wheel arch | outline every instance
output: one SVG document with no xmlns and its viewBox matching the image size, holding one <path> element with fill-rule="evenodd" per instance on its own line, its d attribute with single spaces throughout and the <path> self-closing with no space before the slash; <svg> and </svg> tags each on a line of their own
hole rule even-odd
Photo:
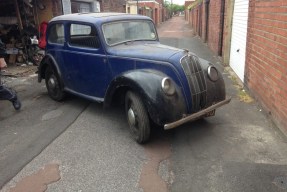
<svg viewBox="0 0 287 192">
<path fill-rule="evenodd" d="M 45 72 L 47 68 L 48 67 L 52 67 L 55 71 L 56 69 L 57 74 L 59 75 L 60 79 L 62 79 L 61 72 L 56 61 L 51 55 L 47 54 L 48 55 L 45 55 L 40 64 L 38 68 L 38 82 L 41 82 L 43 78 L 44 80 L 45 78 Z M 62 81 L 61 83 L 63 83 Z"/>
<path fill-rule="evenodd" d="M 125 93 L 130 90 L 137 93 L 141 98 L 152 121 L 158 125 L 162 125 L 166 122 L 173 121 L 176 119 L 180 118 L 182 114 L 186 112 L 186 108 L 181 89 L 177 86 L 177 93 L 173 96 L 166 96 L 163 92 L 161 88 L 161 83 L 162 79 L 167 76 L 164 73 L 152 70 L 133 70 L 125 73 L 113 79 L 105 94 L 104 107 L 107 108 L 111 106 L 115 99 L 120 99 L 119 103 L 120 102 L 124 101 Z M 176 106 L 178 110 L 171 110 Z"/>
<path fill-rule="evenodd" d="M 117 103 L 121 102 L 121 104 L 123 104 L 122 102 L 124 102 L 125 96 L 128 91 L 130 91 L 138 93 L 142 93 L 144 94 L 143 88 L 138 83 L 136 80 L 129 78 L 125 75 L 121 75 L 121 76 L 116 77 L 110 84 L 106 92 L 104 102 L 104 108 L 108 108 L 117 102 Z M 146 99 L 146 96 L 141 95 L 141 99 Z"/>
</svg>

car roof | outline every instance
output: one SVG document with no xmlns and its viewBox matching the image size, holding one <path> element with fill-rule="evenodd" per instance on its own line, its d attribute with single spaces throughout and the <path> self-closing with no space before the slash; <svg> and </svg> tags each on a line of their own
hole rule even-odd
<svg viewBox="0 0 287 192">
<path fill-rule="evenodd" d="M 50 22 L 57 21 L 74 21 L 91 22 L 93 23 L 98 22 L 102 23 L 105 22 L 121 20 L 132 19 L 146 19 L 151 20 L 151 18 L 147 17 L 147 16 L 131 14 L 124 13 L 108 12 L 102 12 L 98 13 L 78 13 L 63 15 L 55 17 L 51 20 L 50 21 Z"/>
</svg>

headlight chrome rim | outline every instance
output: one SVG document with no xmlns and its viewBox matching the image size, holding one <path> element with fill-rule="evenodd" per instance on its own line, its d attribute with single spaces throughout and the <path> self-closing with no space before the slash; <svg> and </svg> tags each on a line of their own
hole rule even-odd
<svg viewBox="0 0 287 192">
<path fill-rule="evenodd" d="M 208 68 L 208 71 L 207 69 L 209 79 L 214 82 L 218 80 L 219 78 L 219 73 L 217 69 L 212 65 L 211 64 Z"/>
<path fill-rule="evenodd" d="M 175 87 L 172 81 L 169 77 L 166 77 L 162 79 L 161 85 L 162 89 L 165 94 L 170 96 L 174 94 L 175 92 Z"/>
</svg>

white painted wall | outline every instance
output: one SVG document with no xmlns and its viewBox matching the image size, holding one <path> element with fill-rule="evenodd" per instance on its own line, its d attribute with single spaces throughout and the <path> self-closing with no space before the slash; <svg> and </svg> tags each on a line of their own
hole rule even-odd
<svg viewBox="0 0 287 192">
<path fill-rule="evenodd" d="M 69 0 L 62 0 L 63 12 L 64 16 L 66 14 L 71 14 L 71 1 Z"/>
<path fill-rule="evenodd" d="M 130 10 L 130 14 L 137 14 L 137 6 L 136 2 L 127 2 L 126 7 L 126 13 L 128 13 L 128 7 Z"/>
<path fill-rule="evenodd" d="M 102 11 L 100 9 L 100 5 L 99 1 L 95 0 L 79 0 L 79 2 L 88 3 L 92 4 L 91 5 L 92 12 L 98 12 Z M 62 14 L 71 14 L 71 0 L 62 0 L 63 11 L 64 13 Z"/>
</svg>

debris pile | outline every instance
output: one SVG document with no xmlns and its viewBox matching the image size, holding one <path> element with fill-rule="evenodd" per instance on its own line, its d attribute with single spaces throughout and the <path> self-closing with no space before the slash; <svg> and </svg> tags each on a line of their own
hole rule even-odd
<svg viewBox="0 0 287 192">
<path fill-rule="evenodd" d="M 39 25 L 37 10 L 40 8 L 45 10 L 45 6 L 41 3 L 43 0 L 1 0 L 0 5 L 0 40 L 5 47 L 6 52 L 5 59 L 8 64 L 14 64 L 22 66 L 33 65 L 39 65 L 40 62 L 44 55 L 44 50 L 38 47 L 39 42 L 38 40 L 41 35 L 38 29 L 40 24 Z"/>
</svg>

